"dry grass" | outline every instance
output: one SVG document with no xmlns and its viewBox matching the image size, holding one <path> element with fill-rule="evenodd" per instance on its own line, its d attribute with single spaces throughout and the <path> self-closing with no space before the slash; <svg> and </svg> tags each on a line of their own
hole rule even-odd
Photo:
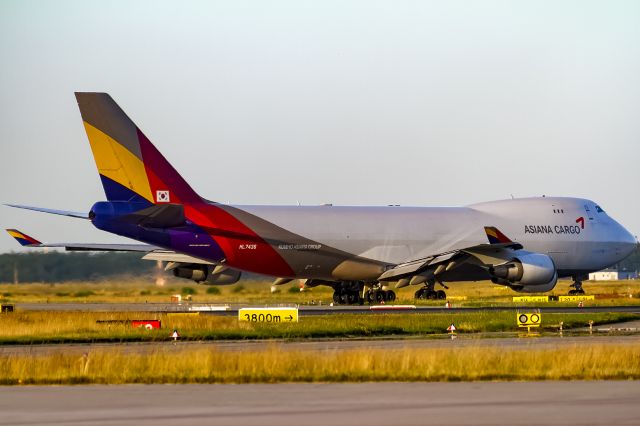
<svg viewBox="0 0 640 426">
<path fill-rule="evenodd" d="M 18 285 L 6 284 L 0 285 L 0 301 L 17 303 L 106 302 L 168 303 L 172 294 L 181 293 L 184 288 L 194 289 L 193 301 L 200 303 L 291 303 L 306 304 L 312 301 L 327 304 L 331 303 L 333 290 L 327 287 L 317 287 L 301 293 L 296 288 L 296 284 L 279 286 L 276 293 L 271 293 L 269 281 L 246 281 L 230 286 L 218 286 L 220 294 L 207 294 L 207 286 L 191 284 L 187 280 L 169 280 L 165 286 L 157 286 L 153 283 L 145 280 L 107 281 L 92 283 L 22 284 Z M 446 294 L 454 298 L 467 297 L 464 301 L 453 301 L 456 306 L 497 305 L 511 305 L 512 296 L 520 295 L 505 287 L 493 285 L 489 282 L 465 282 L 452 284 Z M 586 282 L 585 287 L 588 294 L 594 294 L 598 297 L 595 302 L 587 303 L 600 305 L 615 304 L 638 304 L 640 296 L 640 281 L 613 281 L 611 282 Z M 442 305 L 443 301 L 417 301 L 412 297 L 419 286 L 411 286 L 397 291 L 398 303 L 412 303 L 436 305 Z M 568 293 L 570 281 L 563 279 L 549 295 L 564 295 Z"/>
<path fill-rule="evenodd" d="M 249 339 L 283 338 L 288 339 L 311 338 L 336 338 L 353 337 L 427 335 L 445 333 L 449 324 L 454 323 L 460 333 L 495 332 L 517 332 L 515 312 L 459 312 L 403 315 L 399 314 L 343 314 L 302 317 L 299 323 L 266 324 L 239 322 L 236 317 L 208 315 L 170 315 L 154 313 L 42 312 L 27 311 L 0 315 L 0 344 L 66 343 L 136 341 L 159 341 L 166 340 L 171 330 L 178 329 L 184 339 L 196 340 Z M 561 320 L 566 330 L 572 327 L 586 327 L 591 319 L 597 325 L 627 320 L 638 319 L 638 315 L 619 313 L 590 313 L 586 314 L 542 314 L 542 331 L 556 331 Z M 97 323 L 98 320 L 124 320 L 130 319 L 160 319 L 164 329 L 150 331 L 134 329 L 127 323 Z"/>
<path fill-rule="evenodd" d="M 283 351 L 277 344 L 265 350 L 246 352 L 221 352 L 199 349 L 178 353 L 162 350 L 149 355 L 124 353 L 110 350 L 95 350 L 82 356 L 63 354 L 55 354 L 35 357 L 18 355 L 0 357 L 0 384 L 68 384 L 91 383 L 108 384 L 131 383 L 246 383 L 313 382 L 407 381 L 548 380 L 612 380 L 640 379 L 640 344 L 632 345 L 600 344 L 595 346 L 567 347 L 548 349 L 506 350 L 502 348 L 472 347 L 427 349 L 369 350 L 328 351 L 312 356 L 306 351 Z"/>
</svg>

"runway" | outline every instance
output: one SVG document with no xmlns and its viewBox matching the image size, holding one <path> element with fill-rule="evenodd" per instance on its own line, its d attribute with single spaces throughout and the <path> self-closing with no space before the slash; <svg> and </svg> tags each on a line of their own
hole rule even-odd
<svg viewBox="0 0 640 426">
<path fill-rule="evenodd" d="M 110 343 L 68 344 L 0 345 L 0 356 L 34 356 L 58 353 L 75 353 L 79 355 L 97 350 L 110 350 L 127 353 L 146 354 L 160 352 L 168 352 L 173 353 L 194 350 L 208 350 L 226 352 L 239 352 L 260 351 L 275 347 L 282 351 L 307 351 L 316 353 L 363 349 L 370 350 L 374 349 L 389 350 L 432 348 L 492 347 L 507 350 L 535 350 L 554 349 L 565 346 L 578 348 L 598 344 L 640 344 L 640 335 L 579 335 L 524 337 L 516 337 L 517 333 L 479 333 L 475 335 L 459 335 L 453 339 L 449 336 L 405 338 L 331 339 L 308 339 L 292 341 L 272 339 L 268 340 L 197 341 Z"/>
<path fill-rule="evenodd" d="M 417 314 L 463 312 L 500 311 L 515 311 L 519 309 L 538 309 L 544 313 L 586 313 L 611 312 L 634 313 L 640 314 L 640 305 L 596 306 L 577 307 L 573 306 L 498 306 L 476 307 L 460 307 L 446 308 L 442 306 L 416 306 L 410 309 L 394 310 L 393 305 L 379 306 L 374 311 L 368 306 L 317 306 L 299 305 L 299 316 L 342 314 Z M 237 316 L 238 309 L 250 305 L 196 304 L 146 303 L 18 303 L 14 305 L 18 310 L 33 311 L 96 312 L 153 312 L 157 313 L 180 312 L 199 312 L 208 314 L 230 316 Z M 261 306 L 253 303 L 252 307 Z"/>
<path fill-rule="evenodd" d="M 236 385 L 149 385 L 0 387 L 0 425 L 78 424 L 94 426 L 109 425 L 150 425 L 154 426 L 199 424 L 276 426 L 323 425 L 435 425 L 637 425 L 640 421 L 640 387 L 636 381 L 577 382 L 487 382 L 453 383 L 399 383 Z"/>
</svg>

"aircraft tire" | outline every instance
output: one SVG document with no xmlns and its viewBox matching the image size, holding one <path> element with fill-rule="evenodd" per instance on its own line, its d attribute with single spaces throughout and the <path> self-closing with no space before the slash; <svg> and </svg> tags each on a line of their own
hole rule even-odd
<svg viewBox="0 0 640 426">
<path fill-rule="evenodd" d="M 387 293 L 387 301 L 392 302 L 394 302 L 396 299 L 396 295 L 394 291 L 390 290 Z"/>
<path fill-rule="evenodd" d="M 446 293 L 442 290 L 438 290 L 435 295 L 434 299 L 437 298 L 438 300 L 442 300 L 446 299 Z"/>
<path fill-rule="evenodd" d="M 368 290 L 365 294 L 366 303 L 367 302 L 370 304 L 374 304 L 375 302 L 375 292 L 371 290 Z"/>
<path fill-rule="evenodd" d="M 334 304 L 340 304 L 340 294 L 336 291 L 334 291 L 333 296 L 333 300 Z"/>
<path fill-rule="evenodd" d="M 375 294 L 375 299 L 377 303 L 379 303 L 385 301 L 386 297 L 384 296 L 386 296 L 384 291 L 376 291 Z"/>
</svg>

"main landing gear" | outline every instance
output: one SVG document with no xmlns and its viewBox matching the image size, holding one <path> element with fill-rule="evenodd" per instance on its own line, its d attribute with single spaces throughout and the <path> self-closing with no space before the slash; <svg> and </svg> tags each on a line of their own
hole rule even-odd
<svg viewBox="0 0 640 426">
<path fill-rule="evenodd" d="M 392 302 L 396 300 L 396 295 L 394 291 L 390 290 L 374 289 L 365 291 L 365 299 L 371 304 L 386 302 Z"/>
<path fill-rule="evenodd" d="M 343 288 L 335 289 L 333 296 L 333 300 L 334 304 L 345 305 L 357 305 L 355 304 L 363 305 L 365 300 L 365 299 L 360 296 L 360 291 L 356 289 Z"/>
<path fill-rule="evenodd" d="M 435 280 L 428 280 L 425 286 L 416 291 L 414 297 L 417 299 L 441 300 L 445 300 L 447 296 L 444 290 L 435 290 Z M 445 284 L 439 283 L 441 285 L 447 289 L 449 288 L 443 285 Z"/>
<path fill-rule="evenodd" d="M 337 305 L 362 305 L 366 302 L 370 304 L 374 304 L 386 302 L 392 302 L 396 300 L 396 295 L 394 291 L 390 290 L 383 290 L 379 284 L 375 284 L 372 288 L 367 286 L 365 291 L 365 283 L 356 281 L 354 282 L 343 282 L 339 283 L 334 286 L 333 302 Z"/>
</svg>

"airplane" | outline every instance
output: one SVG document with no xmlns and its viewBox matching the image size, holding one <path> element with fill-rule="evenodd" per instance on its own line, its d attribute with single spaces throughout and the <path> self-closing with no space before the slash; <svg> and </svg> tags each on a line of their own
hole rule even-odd
<svg viewBox="0 0 640 426">
<path fill-rule="evenodd" d="M 340 206 L 300 206 L 231 205 L 207 200 L 197 194 L 107 93 L 76 92 L 76 99 L 107 200 L 96 202 L 87 213 L 8 204 L 8 206 L 88 220 L 98 229 L 136 240 L 143 244 L 93 244 L 61 243 L 45 244 L 14 229 L 7 231 L 22 244 L 31 247 L 63 247 L 69 250 L 106 250 L 143 252 L 143 259 L 164 261 L 175 276 L 210 285 L 222 285 L 236 283 L 245 271 L 271 276 L 277 286 L 299 279 L 308 287 L 323 285 L 334 288 L 333 301 L 338 304 L 358 304 L 394 301 L 396 296 L 391 287 L 419 286 L 414 297 L 421 299 L 446 299 L 445 283 L 487 280 L 506 286 L 517 292 L 534 293 L 551 291 L 562 276 L 573 278 L 571 294 L 584 294 L 582 283 L 589 272 L 601 270 L 626 258 L 637 246 L 637 239 L 596 204 L 588 199 L 561 197 L 516 198 L 457 207 Z"/>
</svg>

